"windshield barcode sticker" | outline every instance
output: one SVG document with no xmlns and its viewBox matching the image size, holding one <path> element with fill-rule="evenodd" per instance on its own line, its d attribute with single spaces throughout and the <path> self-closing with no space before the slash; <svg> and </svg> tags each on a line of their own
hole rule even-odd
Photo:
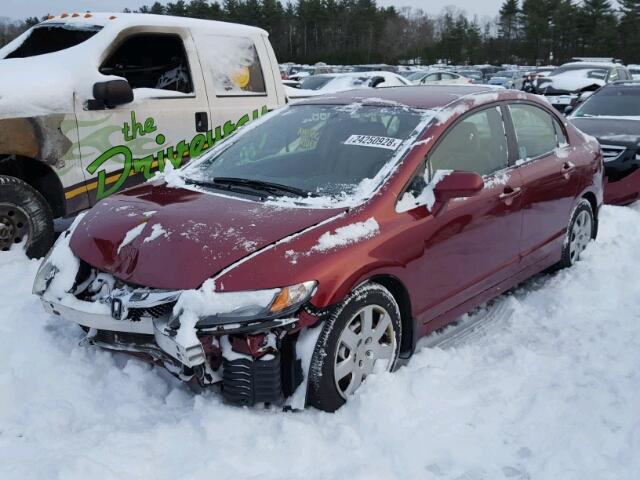
<svg viewBox="0 0 640 480">
<path fill-rule="evenodd" d="M 365 146 L 395 150 L 402 144 L 402 139 L 388 137 L 364 135 L 352 135 L 343 144 L 348 145 Z"/>
</svg>

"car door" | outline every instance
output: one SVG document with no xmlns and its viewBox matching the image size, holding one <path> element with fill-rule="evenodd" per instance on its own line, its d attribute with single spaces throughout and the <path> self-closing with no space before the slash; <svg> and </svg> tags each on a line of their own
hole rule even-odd
<svg viewBox="0 0 640 480">
<path fill-rule="evenodd" d="M 549 255 L 557 254 L 564 235 L 580 184 L 575 164 L 579 161 L 572 162 L 572 156 L 576 155 L 566 143 L 566 135 L 559 119 L 551 110 L 527 103 L 512 103 L 508 107 L 517 143 L 518 152 L 517 169 L 520 173 L 524 185 L 522 195 L 522 205 L 524 216 L 521 242 L 524 267 L 543 260 Z"/>
<path fill-rule="evenodd" d="M 150 178 L 169 161 L 177 168 L 184 162 L 199 155 L 207 146 L 208 119 L 210 115 L 202 74 L 189 30 L 182 28 L 164 28 L 160 33 L 150 27 L 150 31 L 140 28 L 124 32 L 103 55 L 99 69 L 102 74 L 125 78 L 133 89 L 135 101 L 112 108 L 91 107 L 91 102 L 76 99 L 76 111 L 81 159 L 87 181 L 83 188 L 87 191 L 90 204 L 118 191 Z"/>
<path fill-rule="evenodd" d="M 414 262 L 413 267 L 418 269 L 422 295 L 418 297 L 416 307 L 424 314 L 423 318 L 427 321 L 461 304 L 512 275 L 518 270 L 520 233 L 522 227 L 521 194 L 522 184 L 518 172 L 510 168 L 505 125 L 501 107 L 491 106 L 464 116 L 451 127 L 429 156 L 427 164 L 432 178 L 441 170 L 473 171 L 482 175 L 485 182 L 483 190 L 474 196 L 449 202 L 444 209 L 424 222 L 424 254 Z"/>
</svg>

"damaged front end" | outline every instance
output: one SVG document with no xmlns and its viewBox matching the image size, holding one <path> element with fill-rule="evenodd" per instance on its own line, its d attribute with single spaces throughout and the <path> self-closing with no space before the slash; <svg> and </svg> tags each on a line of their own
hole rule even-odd
<svg viewBox="0 0 640 480">
<path fill-rule="evenodd" d="M 34 292 L 41 297 L 45 310 L 51 314 L 79 324 L 89 332 L 82 343 L 136 355 L 163 367 L 182 380 L 196 383 L 203 387 L 220 384 L 224 398 L 234 404 L 251 405 L 262 402 L 277 403 L 290 396 L 302 382 L 301 360 L 296 353 L 296 342 L 301 330 L 318 322 L 319 318 L 305 308 L 316 289 L 316 282 L 312 281 L 289 287 L 258 291 L 234 292 L 215 292 L 212 281 L 206 281 L 199 290 L 169 291 L 128 284 L 72 256 L 64 234 L 41 266 L 34 284 Z"/>
</svg>

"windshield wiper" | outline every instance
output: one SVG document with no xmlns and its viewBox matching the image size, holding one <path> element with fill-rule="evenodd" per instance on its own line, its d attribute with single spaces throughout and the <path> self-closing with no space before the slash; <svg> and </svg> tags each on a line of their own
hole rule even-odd
<svg viewBox="0 0 640 480">
<path fill-rule="evenodd" d="M 221 184 L 243 186 L 258 190 L 265 191 L 272 194 L 280 194 L 287 193 L 302 197 L 312 196 L 311 193 L 302 189 L 286 185 L 258 180 L 248 179 L 236 177 L 214 177 L 213 182 L 215 184 Z"/>
</svg>

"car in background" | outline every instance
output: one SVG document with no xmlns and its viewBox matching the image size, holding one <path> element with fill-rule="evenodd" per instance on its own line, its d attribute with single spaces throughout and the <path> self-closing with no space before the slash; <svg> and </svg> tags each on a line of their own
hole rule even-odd
<svg viewBox="0 0 640 480">
<path fill-rule="evenodd" d="M 596 90 L 609 83 L 620 80 L 632 80 L 631 75 L 625 67 L 617 63 L 593 62 L 585 62 L 581 61 L 568 63 L 559 67 L 545 77 L 539 78 L 535 81 L 534 93 L 544 95 L 555 108 L 563 112 L 567 106 L 575 107 L 579 102 L 583 101 Z"/>
<path fill-rule="evenodd" d="M 519 70 L 504 70 L 498 72 L 491 76 L 491 77 L 487 83 L 490 85 L 503 87 L 507 89 L 512 89 L 521 90 L 523 85 L 524 80 L 523 76 L 523 72 Z"/>
<path fill-rule="evenodd" d="M 602 197 L 602 158 L 597 142 L 585 136 L 537 96 L 481 86 L 438 86 L 379 89 L 373 98 L 367 88 L 308 100 L 277 110 L 252 128 L 242 129 L 188 167 L 100 202 L 61 237 L 37 273 L 33 289 L 56 320 L 74 322 L 89 330 L 83 343 L 134 354 L 165 367 L 178 378 L 208 387 L 220 385 L 225 400 L 238 404 L 273 403 L 335 411 L 374 373 L 390 371 L 413 354 L 418 338 L 435 331 L 533 275 L 552 266 L 569 267 L 576 262 L 595 234 Z"/>
<path fill-rule="evenodd" d="M 411 84 L 409 81 L 400 75 L 391 72 L 383 71 L 357 72 L 337 74 L 328 74 L 316 75 L 306 78 L 292 86 L 289 82 L 285 82 L 285 92 L 290 99 L 295 100 L 358 88 L 366 87 L 371 88 L 401 86 L 406 86 Z"/>
<path fill-rule="evenodd" d="M 582 131 L 596 138 L 600 143 L 603 153 L 606 180 L 604 194 L 605 203 L 620 205 L 628 204 L 640 198 L 640 82 L 624 81 L 617 81 L 602 87 L 575 109 L 569 117 L 572 123 Z"/>
<path fill-rule="evenodd" d="M 483 73 L 479 70 L 473 69 L 458 69 L 453 72 L 461 76 L 469 79 L 473 81 L 473 83 L 484 83 L 484 77 Z"/>
<path fill-rule="evenodd" d="M 491 76 L 500 71 L 504 70 L 504 68 L 491 65 L 477 65 L 473 67 L 482 72 L 483 76 L 483 83 L 487 84 Z"/>
<path fill-rule="evenodd" d="M 429 71 L 425 72 L 417 73 L 408 77 L 412 84 L 417 85 L 451 84 L 468 84 L 475 83 L 470 79 L 455 73 L 446 71 Z"/>
<path fill-rule="evenodd" d="M 631 75 L 633 80 L 640 80 L 640 65 L 633 64 L 629 64 L 628 66 L 627 64 L 627 69 Z"/>
<path fill-rule="evenodd" d="M 288 80 L 298 81 L 310 76 L 331 73 L 334 71 L 330 66 L 322 65 L 324 66 L 313 66 L 309 67 L 307 66 L 296 69 L 290 74 L 288 76 Z"/>
</svg>

